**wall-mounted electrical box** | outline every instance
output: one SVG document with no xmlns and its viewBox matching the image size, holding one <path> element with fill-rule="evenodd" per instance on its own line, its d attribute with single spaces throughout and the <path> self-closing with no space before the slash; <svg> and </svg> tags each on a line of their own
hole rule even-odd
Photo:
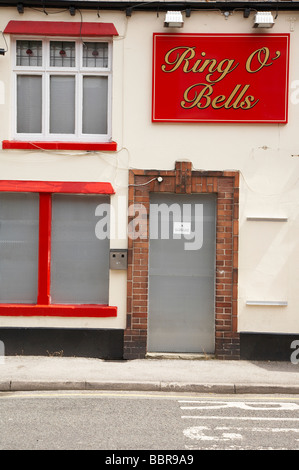
<svg viewBox="0 0 299 470">
<path fill-rule="evenodd" d="M 111 249 L 110 252 L 110 269 L 115 270 L 122 270 L 127 269 L 127 249 Z"/>
</svg>

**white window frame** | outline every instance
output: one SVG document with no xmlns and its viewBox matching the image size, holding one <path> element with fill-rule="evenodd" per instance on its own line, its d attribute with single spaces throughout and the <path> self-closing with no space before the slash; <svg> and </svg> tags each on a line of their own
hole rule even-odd
<svg viewBox="0 0 299 470">
<path fill-rule="evenodd" d="M 52 37 L 18 35 L 12 37 L 12 49 L 13 65 L 12 69 L 13 97 L 12 128 L 13 138 L 20 141 L 55 141 L 68 142 L 72 141 L 77 142 L 107 142 L 111 141 L 112 131 L 111 127 L 112 89 L 112 42 L 111 38 L 101 37 L 101 39 L 95 38 L 61 37 L 56 36 Z M 74 75 L 76 83 L 75 106 L 75 134 L 54 134 L 49 132 L 50 112 L 50 100 L 49 83 L 51 75 Z M 17 133 L 17 75 L 38 75 L 42 76 L 42 133 Z M 83 134 L 82 129 L 83 87 L 83 76 L 103 76 L 108 77 L 107 116 L 107 134 Z M 36 41 L 42 41 L 42 66 L 16 66 L 16 48 L 17 40 Z M 76 62 L 75 67 L 50 67 L 50 41 L 75 42 L 76 58 Z M 99 42 L 108 43 L 108 68 L 96 67 L 83 67 L 83 57 L 82 50 L 83 44 L 89 42 Z"/>
</svg>

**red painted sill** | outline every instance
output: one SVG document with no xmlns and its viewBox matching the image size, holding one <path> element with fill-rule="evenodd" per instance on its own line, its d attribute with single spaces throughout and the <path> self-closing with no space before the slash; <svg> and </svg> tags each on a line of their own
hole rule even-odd
<svg viewBox="0 0 299 470">
<path fill-rule="evenodd" d="M 17 304 L 0 304 L 0 316 L 38 316 L 71 317 L 79 317 L 83 318 L 90 317 L 117 317 L 117 306 L 99 305 L 65 305 L 51 304 L 47 305 Z"/>
</svg>

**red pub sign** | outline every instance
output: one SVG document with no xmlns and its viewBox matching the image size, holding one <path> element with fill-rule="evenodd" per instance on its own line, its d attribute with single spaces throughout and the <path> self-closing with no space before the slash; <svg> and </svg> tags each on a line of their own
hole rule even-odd
<svg viewBox="0 0 299 470">
<path fill-rule="evenodd" d="M 152 118 L 153 122 L 205 122 L 250 123 L 286 123 L 288 115 L 288 90 L 289 34 L 169 34 L 155 33 L 153 40 L 153 89 Z"/>
</svg>

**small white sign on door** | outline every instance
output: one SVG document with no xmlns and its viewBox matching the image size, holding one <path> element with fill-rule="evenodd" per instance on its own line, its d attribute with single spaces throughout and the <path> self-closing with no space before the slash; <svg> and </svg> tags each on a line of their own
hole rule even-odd
<svg viewBox="0 0 299 470">
<path fill-rule="evenodd" d="M 191 233 L 191 222 L 174 222 L 173 225 L 173 234 L 176 235 L 190 235 Z"/>
</svg>

